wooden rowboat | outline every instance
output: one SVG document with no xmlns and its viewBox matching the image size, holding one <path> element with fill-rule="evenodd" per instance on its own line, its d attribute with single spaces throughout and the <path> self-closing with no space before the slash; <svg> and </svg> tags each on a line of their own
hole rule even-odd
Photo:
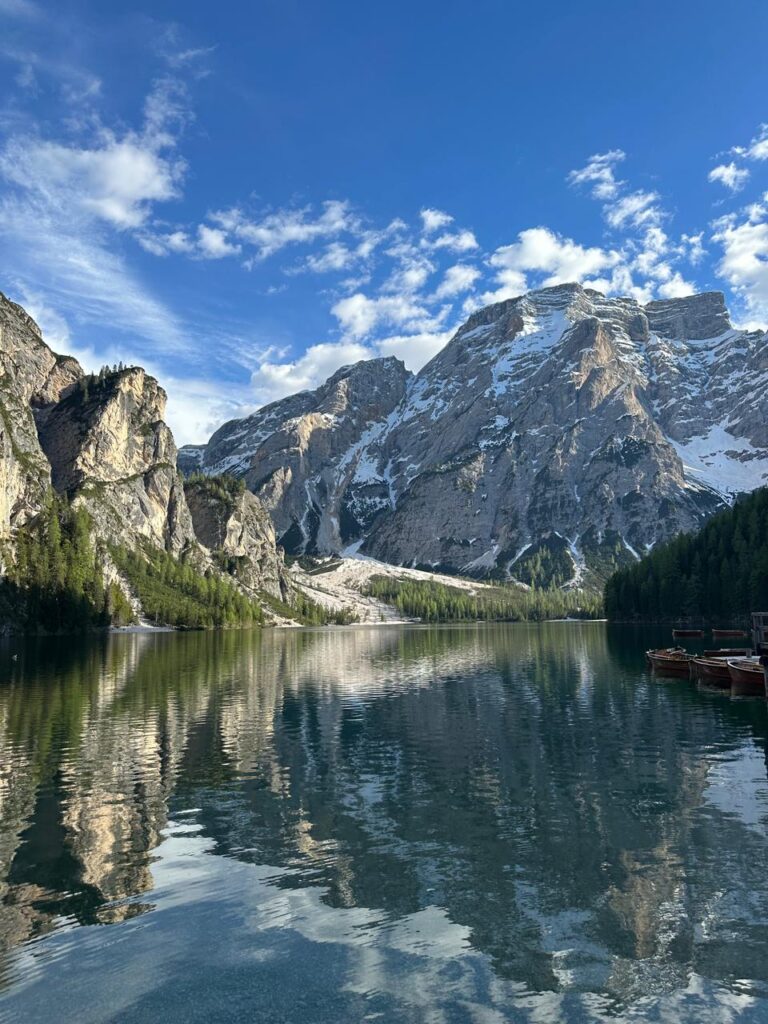
<svg viewBox="0 0 768 1024">
<path fill-rule="evenodd" d="M 667 648 L 669 649 L 650 650 L 646 651 L 646 657 L 649 663 L 655 671 L 664 674 L 679 675 L 689 677 L 691 656 L 680 648 Z"/>
<path fill-rule="evenodd" d="M 765 694 L 765 687 L 763 667 L 758 658 L 739 658 L 737 659 L 728 659 L 727 663 L 731 680 L 732 693 L 736 695 L 760 695 Z"/>
<path fill-rule="evenodd" d="M 697 678 L 712 685 L 730 688 L 731 680 L 727 659 L 714 657 L 694 657 L 691 662 L 691 674 Z"/>
<path fill-rule="evenodd" d="M 750 648 L 718 648 L 704 651 L 703 657 L 708 658 L 745 658 L 750 656 L 752 652 Z"/>
<path fill-rule="evenodd" d="M 712 634 L 713 638 L 726 638 L 730 637 L 739 638 L 746 638 L 748 635 L 747 631 L 739 629 L 724 629 L 712 628 Z"/>
<path fill-rule="evenodd" d="M 673 629 L 672 633 L 673 639 L 684 638 L 700 638 L 704 636 L 704 629 Z"/>
</svg>

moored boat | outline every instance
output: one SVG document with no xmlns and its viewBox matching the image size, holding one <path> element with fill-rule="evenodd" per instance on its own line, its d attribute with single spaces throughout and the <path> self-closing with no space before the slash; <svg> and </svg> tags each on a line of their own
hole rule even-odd
<svg viewBox="0 0 768 1024">
<path fill-rule="evenodd" d="M 700 638 L 705 635 L 703 629 L 684 629 L 673 629 L 672 633 L 673 639 L 688 638 Z"/>
<path fill-rule="evenodd" d="M 731 680 L 731 687 L 733 695 L 756 695 L 765 694 L 764 670 L 758 658 L 737 658 L 727 660 L 728 667 Z"/>
<path fill-rule="evenodd" d="M 712 634 L 713 638 L 727 638 L 731 637 L 736 638 L 745 638 L 749 635 L 746 630 L 738 629 L 732 629 L 712 628 Z"/>
<path fill-rule="evenodd" d="M 708 658 L 745 658 L 751 656 L 752 652 L 750 648 L 718 648 L 718 649 L 704 650 L 703 657 Z"/>
<path fill-rule="evenodd" d="M 679 647 L 646 651 L 646 658 L 655 671 L 666 674 L 689 676 L 691 656 Z"/>
<path fill-rule="evenodd" d="M 730 689 L 731 681 L 728 663 L 725 658 L 711 657 L 693 657 L 691 661 L 691 674 L 703 682 Z"/>
</svg>

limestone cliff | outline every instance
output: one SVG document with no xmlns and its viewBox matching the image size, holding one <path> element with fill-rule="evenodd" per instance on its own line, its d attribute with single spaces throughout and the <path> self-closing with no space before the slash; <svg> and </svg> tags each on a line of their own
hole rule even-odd
<svg viewBox="0 0 768 1024">
<path fill-rule="evenodd" d="M 0 541 L 7 539 L 15 528 L 34 516 L 40 509 L 51 478 L 50 466 L 40 447 L 33 412 L 33 408 L 44 408 L 67 393 L 82 376 L 83 372 L 76 360 L 56 355 L 43 341 L 39 327 L 23 309 L 0 293 Z"/>
<path fill-rule="evenodd" d="M 185 484 L 185 493 L 196 536 L 200 543 L 225 559 L 229 570 L 244 586 L 253 591 L 263 591 L 280 600 L 287 601 L 290 597 L 290 588 L 281 552 L 277 549 L 274 526 L 269 516 L 258 499 L 250 491 L 230 486 L 229 482 L 213 479 L 192 479 Z"/>
<path fill-rule="evenodd" d="M 144 541 L 175 556 L 186 555 L 200 571 L 234 569 L 245 590 L 266 592 L 283 600 L 290 596 L 281 553 L 276 548 L 274 527 L 255 496 L 245 493 L 226 504 L 191 487 L 196 519 L 201 535 L 197 536 L 177 464 L 177 452 L 172 433 L 164 421 L 167 396 L 156 380 L 138 366 L 86 375 L 74 359 L 57 355 L 44 343 L 39 328 L 21 307 L 0 294 L 0 574 L 5 560 L 14 559 L 14 532 L 41 511 L 49 488 L 67 496 L 73 506 L 84 506 L 91 516 L 95 537 L 106 544 L 119 544 L 132 549 Z M 121 583 L 104 551 L 104 581 Z"/>
<path fill-rule="evenodd" d="M 163 420 L 167 396 L 156 380 L 137 367 L 84 379 L 54 406 L 45 408 L 37 417 L 41 444 L 52 470 L 52 486 L 87 507 L 101 536 L 118 543 L 134 543 L 139 536 L 176 555 L 196 541 L 176 464 L 176 447 L 170 430 Z"/>
</svg>

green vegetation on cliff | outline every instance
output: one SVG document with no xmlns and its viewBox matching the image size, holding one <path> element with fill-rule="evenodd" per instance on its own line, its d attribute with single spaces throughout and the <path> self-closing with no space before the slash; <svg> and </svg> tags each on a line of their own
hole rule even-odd
<svg viewBox="0 0 768 1024">
<path fill-rule="evenodd" d="M 235 501 L 245 490 L 245 480 L 226 474 L 209 476 L 195 470 L 184 481 L 185 491 L 195 490 L 221 501 L 226 505 L 233 505 Z"/>
<path fill-rule="evenodd" d="M 99 552 L 92 542 L 92 523 L 85 509 L 72 509 L 65 498 L 51 493 L 45 507 L 37 517 L 18 532 L 15 545 L 15 556 L 9 563 L 6 576 L 0 580 L 0 625 L 27 632 L 75 632 L 108 625 L 113 622 L 124 623 L 132 620 L 132 609 L 120 589 L 113 584 L 105 587 Z"/>
<path fill-rule="evenodd" d="M 263 624 L 264 617 L 260 605 L 243 594 L 233 582 L 210 570 L 203 575 L 188 562 L 145 544 L 143 551 L 132 551 L 125 547 L 111 548 L 112 557 L 138 597 L 145 615 L 155 623 L 190 628 L 209 628 L 236 627 Z"/>
<path fill-rule="evenodd" d="M 660 621 L 684 618 L 723 623 L 747 616 L 752 610 L 768 609 L 768 489 L 763 488 L 740 500 L 734 507 L 715 516 L 696 534 L 681 534 L 671 541 L 656 548 L 640 561 L 615 573 L 607 582 L 604 597 L 606 614 L 612 620 Z"/>
<path fill-rule="evenodd" d="M 516 587 L 479 587 L 473 591 L 429 581 L 373 576 L 366 591 L 369 595 L 395 607 L 404 615 L 429 622 L 478 621 L 537 621 L 556 618 L 597 618 L 601 613 L 601 602 L 598 595 L 587 591 L 539 590 L 526 590 Z"/>
</svg>

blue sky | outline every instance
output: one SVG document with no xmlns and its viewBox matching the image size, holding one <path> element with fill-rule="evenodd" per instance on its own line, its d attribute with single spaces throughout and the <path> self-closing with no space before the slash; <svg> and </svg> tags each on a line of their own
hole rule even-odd
<svg viewBox="0 0 768 1024">
<path fill-rule="evenodd" d="M 219 422 L 322 380 L 340 365 L 373 355 L 396 354 L 417 370 L 475 307 L 545 284 L 574 279 L 641 300 L 723 288 L 740 324 L 768 323 L 768 5 L 740 0 L 551 3 L 391 1 L 387 5 L 287 0 L 212 5 L 198 1 L 140 4 L 0 0 L 0 290 L 28 306 L 55 348 L 77 354 L 88 368 L 119 360 L 141 363 L 157 375 L 170 393 L 168 418 L 180 442 L 204 440 Z"/>
</svg>

